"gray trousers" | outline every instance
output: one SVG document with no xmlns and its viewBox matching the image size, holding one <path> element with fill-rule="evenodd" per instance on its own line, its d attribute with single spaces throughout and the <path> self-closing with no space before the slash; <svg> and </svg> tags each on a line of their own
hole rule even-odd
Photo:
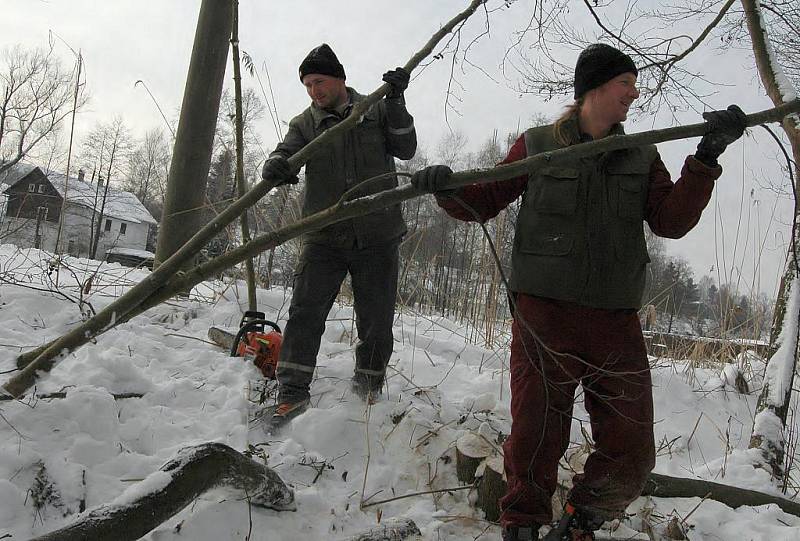
<svg viewBox="0 0 800 541">
<path fill-rule="evenodd" d="M 355 350 L 356 363 L 355 372 L 357 378 L 365 376 L 372 385 L 381 387 L 393 347 L 392 329 L 397 288 L 399 260 L 399 242 L 362 249 L 334 247 L 318 244 L 305 244 L 295 273 L 293 291 L 288 320 L 285 327 L 277 372 L 279 387 L 278 402 L 292 402 L 309 397 L 309 389 L 315 367 L 327 316 L 348 272 L 351 276 L 357 329 L 359 340 Z"/>
</svg>

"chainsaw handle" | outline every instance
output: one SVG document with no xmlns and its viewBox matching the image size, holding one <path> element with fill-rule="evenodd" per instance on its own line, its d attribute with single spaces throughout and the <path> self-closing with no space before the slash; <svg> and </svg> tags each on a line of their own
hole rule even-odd
<svg viewBox="0 0 800 541">
<path fill-rule="evenodd" d="M 268 325 L 273 328 L 276 332 L 281 333 L 280 327 L 274 322 L 264 319 L 255 319 L 245 323 L 241 326 L 234 339 L 231 347 L 230 356 L 235 357 L 237 353 L 238 346 L 242 338 L 249 332 L 258 328 L 263 328 L 264 325 Z"/>
</svg>

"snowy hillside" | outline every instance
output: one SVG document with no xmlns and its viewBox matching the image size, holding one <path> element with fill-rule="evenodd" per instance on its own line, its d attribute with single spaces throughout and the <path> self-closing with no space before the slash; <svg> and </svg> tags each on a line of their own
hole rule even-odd
<svg viewBox="0 0 800 541">
<path fill-rule="evenodd" d="M 236 328 L 246 296 L 241 287 L 204 284 L 200 297 L 171 301 L 125 323 L 59 362 L 53 371 L 40 379 L 35 393 L 67 392 L 64 398 L 0 402 L 0 539 L 23 540 L 58 528 L 72 520 L 84 501 L 87 509 L 109 502 L 157 470 L 182 447 L 211 441 L 224 443 L 265 462 L 296 490 L 297 511 L 280 512 L 251 507 L 238 494 L 219 489 L 207 493 L 144 538 L 152 541 L 300 540 L 345 539 L 394 516 L 414 519 L 425 540 L 498 540 L 500 530 L 471 505 L 475 497 L 470 490 L 428 493 L 381 503 L 403 495 L 461 486 L 455 475 L 454 442 L 466 431 L 478 431 L 495 441 L 510 430 L 507 353 L 464 344 L 465 329 L 450 321 L 404 312 L 398 315 L 387 393 L 370 409 L 349 390 L 354 351 L 351 307 L 337 304 L 329 316 L 312 393 L 312 408 L 272 437 L 265 434 L 258 417 L 265 389 L 258 370 L 207 342 L 206 332 L 211 325 Z M 752 468 L 755 456 L 747 449 L 757 394 L 741 395 L 735 391 L 731 370 L 660 361 L 654 367 L 658 472 L 681 477 L 694 477 L 777 494 L 766 472 Z M 68 259 L 72 273 L 61 271 L 58 282 L 65 296 L 51 292 L 54 277 L 39 251 L 0 246 L 0 370 L 7 379 L 19 352 L 68 331 L 81 318 L 80 297 L 98 310 L 145 273 L 116 265 Z M 689 540 L 800 540 L 800 518 L 784 513 L 774 505 L 734 510 L 711 500 L 640 498 L 628 508 L 631 518 L 618 532 L 623 540 L 650 524 L 655 539 L 660 539 L 670 517 L 686 518 Z M 288 291 L 258 291 L 259 307 L 283 326 L 288 308 Z M 752 360 L 743 369 L 751 388 L 757 390 L 763 365 Z M 79 292 L 87 275 L 99 269 L 88 294 Z M 579 424 L 573 423 L 573 442 L 584 443 Z M 142 397 L 114 399 L 121 393 L 139 393 Z M 576 416 L 586 420 L 585 412 L 578 406 Z"/>
</svg>

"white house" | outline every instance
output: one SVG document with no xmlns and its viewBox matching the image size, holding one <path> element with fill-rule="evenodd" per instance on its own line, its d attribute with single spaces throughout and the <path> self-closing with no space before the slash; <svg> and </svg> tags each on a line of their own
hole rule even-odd
<svg viewBox="0 0 800 541">
<path fill-rule="evenodd" d="M 19 163 L 0 175 L 0 190 L 7 199 L 0 223 L 0 242 L 16 244 L 21 247 L 34 247 L 55 252 L 62 207 L 65 215 L 60 237 L 60 252 L 76 256 L 89 257 L 93 243 L 97 245 L 95 258 L 103 260 L 110 253 L 137 253 L 142 256 L 145 251 L 150 227 L 158 223 L 133 193 L 116 190 L 101 183 L 91 184 L 84 181 L 82 172 L 67 181 L 63 174 L 52 172 L 46 175 L 39 167 Z"/>
</svg>

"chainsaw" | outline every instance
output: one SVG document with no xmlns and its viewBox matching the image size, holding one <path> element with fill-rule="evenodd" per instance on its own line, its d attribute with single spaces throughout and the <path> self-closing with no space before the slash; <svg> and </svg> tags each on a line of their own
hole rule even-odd
<svg viewBox="0 0 800 541">
<path fill-rule="evenodd" d="M 267 379 L 275 379 L 278 360 L 282 342 L 281 328 L 274 322 L 267 320 L 264 313 L 256 311 L 246 311 L 240 322 L 239 329 L 235 334 L 217 327 L 211 327 L 208 332 L 209 338 L 218 345 L 229 351 L 231 357 L 241 357 L 249 362 L 253 362 Z"/>
</svg>

